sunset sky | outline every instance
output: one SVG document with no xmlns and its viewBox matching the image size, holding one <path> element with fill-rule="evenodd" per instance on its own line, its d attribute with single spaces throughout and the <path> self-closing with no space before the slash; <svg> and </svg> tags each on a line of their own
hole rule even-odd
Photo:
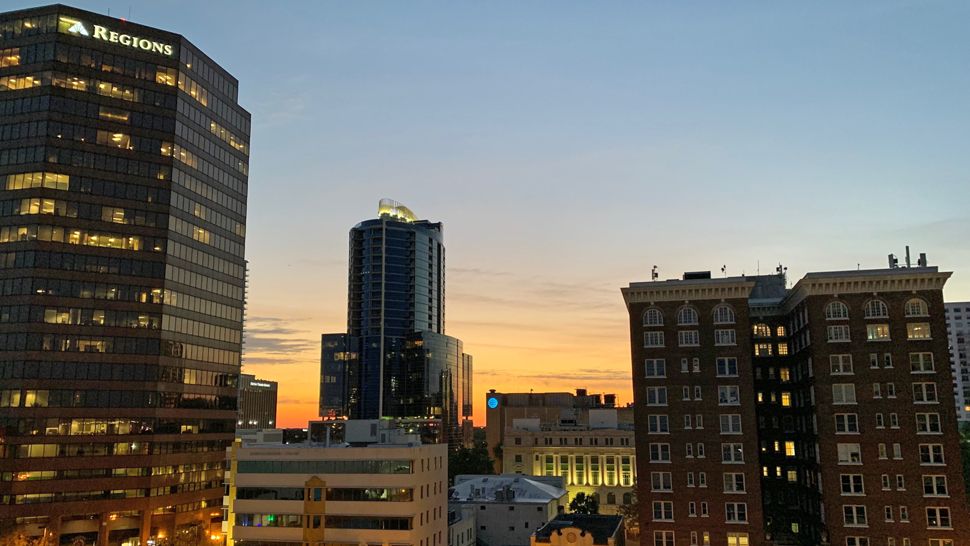
<svg viewBox="0 0 970 546">
<path fill-rule="evenodd" d="M 970 37 L 970 3 L 960 1 L 782 2 L 409 2 L 121 1 L 76 0 L 79 7 L 131 20 L 182 33 L 240 79 L 240 103 L 253 113 L 247 254 L 251 266 L 245 372 L 280 382 L 279 423 L 299 427 L 317 415 L 320 333 L 346 330 L 347 232 L 355 223 L 375 216 L 381 196 L 402 201 L 423 218 L 443 222 L 447 252 L 447 333 L 462 339 L 475 361 L 476 421 L 484 423 L 484 391 L 588 390 L 617 393 L 622 403 L 631 401 L 627 320 L 619 287 L 648 278 L 655 264 L 662 279 L 678 277 L 685 269 L 767 274 L 782 262 L 794 281 L 807 271 L 885 267 L 887 253 L 928 252 L 930 264 L 955 272 L 944 294 L 950 300 L 970 300 Z"/>
</svg>

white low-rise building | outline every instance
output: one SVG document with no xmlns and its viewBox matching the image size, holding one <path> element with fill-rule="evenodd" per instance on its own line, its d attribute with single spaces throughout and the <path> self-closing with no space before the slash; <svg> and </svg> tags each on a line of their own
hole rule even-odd
<svg viewBox="0 0 970 546">
<path fill-rule="evenodd" d="M 445 546 L 448 538 L 447 489 L 447 444 L 422 445 L 416 437 L 380 429 L 381 423 L 365 423 L 361 430 L 371 429 L 366 438 L 347 437 L 350 443 L 330 446 L 310 443 L 294 444 L 237 441 L 229 451 L 231 463 L 224 529 L 230 546 L 375 546 Z"/>
<path fill-rule="evenodd" d="M 529 546 L 530 536 L 567 507 L 567 492 L 563 487 L 562 477 L 536 477 L 506 474 L 502 475 L 457 475 L 449 496 L 450 503 L 472 507 L 475 514 L 478 541 L 489 546 Z"/>
</svg>

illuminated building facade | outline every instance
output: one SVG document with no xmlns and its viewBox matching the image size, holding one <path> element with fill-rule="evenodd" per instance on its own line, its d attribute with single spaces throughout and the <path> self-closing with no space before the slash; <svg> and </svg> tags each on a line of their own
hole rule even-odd
<svg viewBox="0 0 970 546">
<path fill-rule="evenodd" d="M 448 500 L 447 446 L 443 444 L 422 444 L 417 437 L 382 428 L 383 422 L 350 420 L 346 444 L 259 442 L 240 441 L 229 450 L 232 471 L 227 482 L 227 518 L 222 525 L 230 546 L 288 546 L 385 545 L 448 546 Z M 376 434 L 362 439 L 354 430 L 372 429 Z"/>
<path fill-rule="evenodd" d="M 237 104 L 237 81 L 181 35 L 59 5 L 0 14 L 0 462 L 0 532 L 54 533 L 62 544 L 136 544 L 209 535 L 211 522 L 219 522 L 226 447 L 232 442 L 235 423 L 245 288 L 244 248 L 250 115 Z"/>
<path fill-rule="evenodd" d="M 242 373 L 239 380 L 239 417 L 237 421 L 237 429 L 247 429 L 251 428 L 264 429 L 277 428 L 276 416 L 277 412 L 278 382 L 260 379 L 252 375 Z"/>
<path fill-rule="evenodd" d="M 409 209 L 393 201 L 381 200 L 378 218 L 362 222 L 351 229 L 348 308 L 348 329 L 346 334 L 324 334 L 322 338 L 320 411 L 323 417 L 345 416 L 355 420 L 384 417 L 440 419 L 448 442 L 453 445 L 467 444 L 470 440 L 465 423 L 470 421 L 472 413 L 471 395 L 472 358 L 463 352 L 462 341 L 444 334 L 445 262 L 441 224 L 418 219 Z"/>
<path fill-rule="evenodd" d="M 710 273 L 686 274 L 683 280 L 635 283 L 622 290 L 630 315 L 637 436 L 641 527 L 657 545 L 702 544 L 739 546 L 778 543 L 859 546 L 952 546 L 970 541 L 970 519 L 967 512 L 947 346 L 942 289 L 950 275 L 923 264 L 919 267 L 810 273 L 788 289 L 784 275 L 712 279 Z"/>
<path fill-rule="evenodd" d="M 486 398 L 486 439 L 498 473 L 534 476 L 560 476 L 571 500 L 581 493 L 597 498 L 602 514 L 615 514 L 621 506 L 631 504 L 636 476 L 636 457 L 634 437 L 633 407 L 616 408 L 613 395 L 590 395 L 581 390 L 576 396 L 570 393 L 505 393 L 489 392 Z"/>
</svg>

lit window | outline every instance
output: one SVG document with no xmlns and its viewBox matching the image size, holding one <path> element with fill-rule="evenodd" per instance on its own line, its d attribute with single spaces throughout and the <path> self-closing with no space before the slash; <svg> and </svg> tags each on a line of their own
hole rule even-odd
<svg viewBox="0 0 970 546">
<path fill-rule="evenodd" d="M 754 337 L 771 337 L 771 328 L 767 324 L 759 323 L 752 326 L 752 328 Z"/>
<path fill-rule="evenodd" d="M 867 324 L 867 341 L 886 341 L 890 340 L 889 324 Z"/>
<path fill-rule="evenodd" d="M 930 330 L 930 323 L 907 323 L 907 338 L 910 340 L 926 340 L 931 339 Z"/>
</svg>

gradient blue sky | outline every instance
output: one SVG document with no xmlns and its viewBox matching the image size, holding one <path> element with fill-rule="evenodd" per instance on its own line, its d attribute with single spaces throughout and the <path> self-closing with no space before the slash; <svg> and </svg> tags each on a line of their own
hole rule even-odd
<svg viewBox="0 0 970 546">
<path fill-rule="evenodd" d="M 251 265 L 247 370 L 281 381 L 281 423 L 296 425 L 315 415 L 319 333 L 345 329 L 347 232 L 357 221 L 374 216 L 380 196 L 401 200 L 423 217 L 444 222 L 448 256 L 448 333 L 461 337 L 475 358 L 478 416 L 484 389 L 589 389 L 615 391 L 630 401 L 627 320 L 618 287 L 647 277 L 653 264 L 666 279 L 687 270 L 727 268 L 731 274 L 769 272 L 781 261 L 795 280 L 808 270 L 884 267 L 888 252 L 927 251 L 931 264 L 955 272 L 946 291 L 947 299 L 970 299 L 970 33 L 970 2 L 438 2 L 78 1 L 76 6 L 131 19 L 182 33 L 240 79 L 240 101 L 253 115 L 247 254 Z"/>
</svg>

